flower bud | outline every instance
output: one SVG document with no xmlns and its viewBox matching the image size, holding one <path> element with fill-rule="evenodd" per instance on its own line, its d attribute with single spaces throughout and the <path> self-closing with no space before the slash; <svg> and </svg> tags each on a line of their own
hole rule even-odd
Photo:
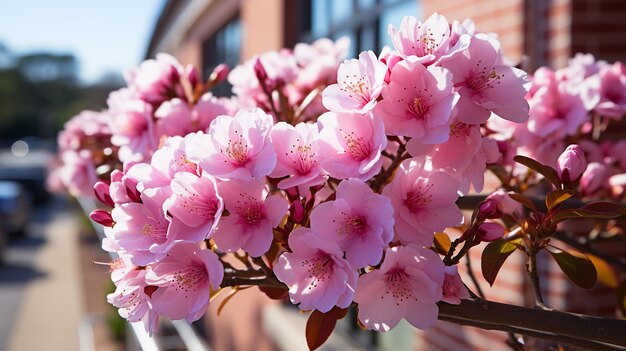
<svg viewBox="0 0 626 351">
<path fill-rule="evenodd" d="M 559 157 L 557 163 L 557 171 L 559 176 L 563 182 L 570 183 L 578 180 L 586 169 L 587 163 L 582 147 L 576 144 L 572 144 L 566 148 L 566 149 Z"/>
<path fill-rule="evenodd" d="M 478 217 L 482 219 L 488 219 L 499 218 L 502 216 L 502 212 L 498 208 L 498 203 L 496 200 L 487 198 L 486 200 L 480 203 Z"/>
<path fill-rule="evenodd" d="M 100 209 L 95 209 L 97 210 L 92 211 L 89 216 L 93 221 L 102 225 L 106 227 L 111 227 L 115 224 L 110 213 L 104 210 Z"/>
<path fill-rule="evenodd" d="M 94 186 L 94 192 L 97 199 L 102 203 L 112 207 L 115 205 L 110 194 L 110 188 L 108 184 L 102 181 L 98 181 Z"/>
<path fill-rule="evenodd" d="M 504 189 L 500 188 L 488 196 L 485 201 L 489 200 L 497 202 L 496 203 L 499 211 L 503 214 L 514 216 L 521 216 L 523 212 L 522 205 L 518 202 L 512 199 Z"/>
<path fill-rule="evenodd" d="M 477 231 L 476 237 L 475 238 L 475 242 L 483 241 L 488 242 L 494 241 L 499 239 L 504 236 L 504 228 L 500 224 L 492 222 L 486 222 L 481 224 Z"/>
<path fill-rule="evenodd" d="M 219 64 L 219 65 L 215 67 L 211 74 L 209 79 L 216 84 L 220 83 L 226 79 L 229 72 L 229 68 L 228 65 L 224 64 Z"/>
<path fill-rule="evenodd" d="M 610 176 L 610 172 L 607 166 L 603 164 L 596 162 L 590 162 L 586 170 L 583 174 L 580 180 L 580 184 L 581 192 L 586 195 L 590 195 L 595 193 L 600 190 L 604 187 L 608 185 L 608 180 Z"/>
<path fill-rule="evenodd" d="M 141 198 L 141 194 L 137 188 L 137 181 L 131 178 L 124 178 L 122 182 L 123 183 L 125 187 L 126 193 L 129 199 L 134 202 L 140 203 L 142 202 Z"/>
</svg>

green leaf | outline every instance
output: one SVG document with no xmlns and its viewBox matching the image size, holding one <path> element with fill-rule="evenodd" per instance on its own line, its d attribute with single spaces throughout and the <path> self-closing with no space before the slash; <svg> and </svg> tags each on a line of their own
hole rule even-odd
<svg viewBox="0 0 626 351">
<path fill-rule="evenodd" d="M 558 205 L 563 202 L 572 197 L 575 193 L 573 190 L 555 190 L 548 193 L 548 194 L 545 201 L 547 208 L 550 209 Z"/>
<path fill-rule="evenodd" d="M 313 310 L 308 319 L 305 332 L 307 344 L 310 350 L 314 350 L 320 347 L 329 337 L 334 329 L 336 323 L 340 316 L 340 309 L 336 306 L 325 314 L 317 310 Z"/>
<path fill-rule="evenodd" d="M 514 200 L 520 203 L 534 212 L 538 212 L 536 207 L 532 201 L 527 197 L 523 195 L 516 193 L 508 193 L 508 196 L 512 198 Z"/>
<path fill-rule="evenodd" d="M 483 249 L 481 260 L 481 268 L 483 276 L 491 286 L 494 284 L 496 276 L 504 263 L 507 259 L 517 248 L 521 243 L 521 238 L 509 241 L 502 239 L 490 243 Z"/>
<path fill-rule="evenodd" d="M 554 184 L 557 189 L 561 188 L 561 181 L 556 170 L 549 166 L 543 164 L 531 158 L 520 155 L 516 155 L 513 159 L 514 161 L 523 165 L 533 170 L 542 175 L 547 179 Z"/>
<path fill-rule="evenodd" d="M 597 272 L 595 267 L 591 260 L 586 255 L 579 253 L 570 253 L 563 251 L 555 252 L 548 250 L 561 269 L 575 284 L 583 288 L 588 289 L 592 288 L 595 284 L 597 279 Z"/>
</svg>

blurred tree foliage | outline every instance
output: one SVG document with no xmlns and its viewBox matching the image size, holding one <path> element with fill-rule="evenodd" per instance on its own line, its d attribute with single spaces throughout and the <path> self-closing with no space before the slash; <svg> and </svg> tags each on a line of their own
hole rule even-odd
<svg viewBox="0 0 626 351">
<path fill-rule="evenodd" d="M 36 136 L 46 138 L 54 137 L 68 119 L 84 109 L 101 109 L 105 107 L 105 103 L 108 92 L 118 88 L 121 84 L 120 80 L 107 76 L 99 83 L 87 86 L 82 85 L 78 76 L 79 63 L 74 55 L 41 52 L 15 56 L 4 46 L 0 43 L 0 140 L 10 142 L 15 139 L 27 136 Z"/>
</svg>

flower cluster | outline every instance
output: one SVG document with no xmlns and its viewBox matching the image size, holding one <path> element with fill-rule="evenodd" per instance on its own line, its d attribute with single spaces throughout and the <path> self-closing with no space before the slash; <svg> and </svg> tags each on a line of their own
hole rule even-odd
<svg viewBox="0 0 626 351">
<path fill-rule="evenodd" d="M 622 62 L 611 64 L 604 61 L 597 61 L 591 54 L 577 54 L 566 67 L 556 70 L 545 67 L 539 68 L 532 77 L 532 85 L 526 98 L 530 106 L 528 124 L 516 124 L 496 119 L 490 120 L 487 124 L 493 138 L 501 141 L 501 148 L 505 155 L 501 162 L 512 165 L 512 156 L 518 154 L 525 155 L 551 166 L 556 166 L 558 157 L 569 143 L 576 142 L 581 146 L 589 162 L 589 166 L 580 180 L 580 190 L 583 195 L 594 197 L 611 197 L 619 199 L 624 197 L 626 166 L 623 149 L 625 141 L 598 141 L 600 134 L 607 130 L 608 125 L 621 120 L 626 113 L 626 68 Z"/>
<path fill-rule="evenodd" d="M 346 52 L 346 41 L 320 40 L 311 45 L 299 44 L 294 49 L 263 54 L 235 68 L 228 77 L 236 97 L 218 100 L 205 90 L 226 76 L 221 70 L 206 84 L 198 82 L 194 68 L 184 68 L 166 54 L 147 61 L 127 76 L 129 86 L 110 95 L 109 104 L 111 143 L 118 147 L 123 169 L 110 172 L 110 179 L 96 183 L 95 196 L 113 210 L 95 210 L 90 217 L 107 228 L 103 248 L 120 256 L 111 275 L 118 289 L 108 298 L 129 321 L 143 321 L 150 332 L 155 330 L 158 315 L 191 321 L 200 318 L 210 301 L 210 291 L 247 282 L 224 258 L 230 255 L 248 264 L 252 275 L 260 272 L 288 291 L 289 299 L 303 310 L 324 312 L 358 303 L 360 322 L 370 330 L 387 331 L 404 318 L 417 328 L 427 328 L 437 320 L 439 300 L 457 304 L 469 295 L 455 268 L 447 268 L 432 247 L 435 233 L 463 224 L 464 218 L 456 202 L 460 195 L 483 188 L 485 168 L 501 159 L 498 143 L 481 126 L 490 121 L 503 119 L 514 124 L 528 119 L 528 83 L 524 72 L 507 64 L 496 38 L 476 32 L 471 22 L 450 22 L 436 13 L 422 23 L 412 16 L 404 18 L 399 28 L 388 28 L 395 47 L 377 54 L 369 50 L 342 62 Z M 475 242 L 495 240 L 503 234 L 502 227 L 486 223 L 487 215 L 472 221 Z"/>
</svg>

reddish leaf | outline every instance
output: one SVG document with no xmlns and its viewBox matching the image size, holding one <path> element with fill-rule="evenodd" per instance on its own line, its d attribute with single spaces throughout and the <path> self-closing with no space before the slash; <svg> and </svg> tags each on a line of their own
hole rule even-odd
<svg viewBox="0 0 626 351">
<path fill-rule="evenodd" d="M 451 246 L 451 241 L 448 235 L 444 232 L 436 232 L 434 238 L 434 246 L 438 253 L 445 255 L 449 250 Z"/>
<path fill-rule="evenodd" d="M 283 289 L 274 287 L 264 286 L 259 286 L 259 290 L 260 290 L 271 299 L 276 300 L 282 300 L 287 298 L 288 296 L 288 289 Z"/>
<path fill-rule="evenodd" d="M 519 238 L 514 240 L 508 241 L 501 239 L 490 243 L 484 248 L 481 259 L 481 269 L 484 277 L 490 285 L 493 285 L 496 277 L 499 271 L 506 260 L 517 248 L 517 246 L 521 244 L 521 238 Z"/>
<path fill-rule="evenodd" d="M 306 326 L 306 338 L 307 344 L 310 350 L 314 350 L 318 348 L 328 339 L 335 327 L 339 314 L 339 308 L 335 307 L 328 312 L 324 313 L 317 310 L 313 310 L 308 319 Z"/>
<path fill-rule="evenodd" d="M 517 155 L 514 157 L 514 161 L 523 165 L 533 170 L 542 175 L 547 179 L 554 184 L 557 189 L 561 187 L 561 181 L 556 170 L 554 168 L 550 167 L 528 157 Z"/>
<path fill-rule="evenodd" d="M 538 212 L 536 207 L 532 201 L 528 198 L 527 197 L 517 193 L 508 193 L 508 196 L 512 198 L 514 200 L 520 203 L 534 212 Z"/>
<path fill-rule="evenodd" d="M 548 194 L 545 201 L 547 208 L 550 209 L 558 205 L 563 202 L 572 197 L 575 193 L 573 190 L 555 190 L 548 193 Z"/>
<path fill-rule="evenodd" d="M 602 213 L 618 215 L 626 215 L 626 209 L 618 205 L 611 202 L 600 201 L 598 202 L 594 202 L 581 207 L 581 209 Z"/>
<path fill-rule="evenodd" d="M 588 254 L 588 257 L 594 265 L 597 272 L 597 277 L 598 281 L 611 288 L 617 288 L 619 284 L 618 275 L 614 268 L 608 263 L 604 260 L 596 256 Z"/>
<path fill-rule="evenodd" d="M 593 263 L 591 261 L 586 255 L 579 253 L 570 253 L 563 251 L 555 252 L 548 250 L 561 269 L 575 284 L 583 288 L 588 289 L 592 288 L 595 284 L 597 280 L 597 273 Z"/>
<path fill-rule="evenodd" d="M 566 219 L 575 218 L 583 218 L 606 219 L 610 219 L 617 218 L 623 215 L 618 213 L 598 212 L 581 208 L 579 209 L 566 209 L 558 212 L 552 219 L 553 223 L 555 224 L 562 221 Z"/>
</svg>

